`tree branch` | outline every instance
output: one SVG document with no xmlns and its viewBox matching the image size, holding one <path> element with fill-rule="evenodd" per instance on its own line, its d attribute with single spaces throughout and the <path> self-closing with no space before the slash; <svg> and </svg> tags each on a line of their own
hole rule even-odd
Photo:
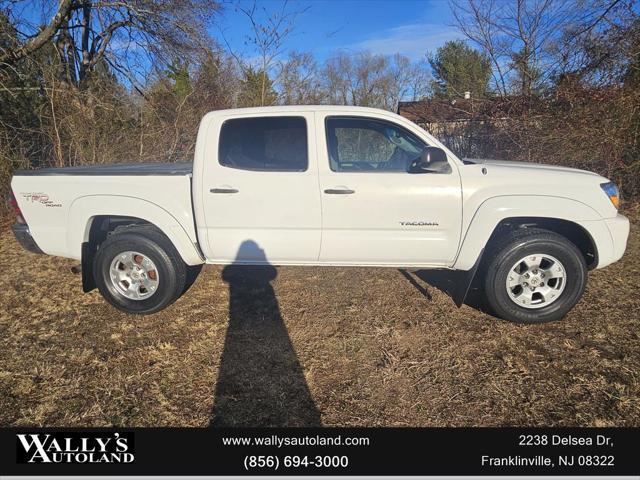
<svg viewBox="0 0 640 480">
<path fill-rule="evenodd" d="M 29 55 L 45 45 L 53 37 L 60 27 L 66 20 L 72 8 L 72 0 L 60 0 L 58 10 L 49 24 L 44 28 L 35 36 L 27 41 L 25 44 L 14 50 L 10 50 L 0 56 L 0 63 L 13 63 Z"/>
</svg>

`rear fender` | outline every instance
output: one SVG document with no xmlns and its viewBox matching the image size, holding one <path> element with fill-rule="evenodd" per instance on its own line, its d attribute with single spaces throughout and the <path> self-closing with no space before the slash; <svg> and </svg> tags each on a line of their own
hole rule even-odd
<svg viewBox="0 0 640 480">
<path fill-rule="evenodd" d="M 73 258 L 82 259 L 83 244 L 88 242 L 93 218 L 100 216 L 132 217 L 143 220 L 153 225 L 165 234 L 171 241 L 183 260 L 188 265 L 201 265 L 204 261 L 197 247 L 195 238 L 191 238 L 179 221 L 168 212 L 154 203 L 135 197 L 107 195 L 83 196 L 75 200 L 69 209 L 67 225 L 67 248 Z"/>
</svg>

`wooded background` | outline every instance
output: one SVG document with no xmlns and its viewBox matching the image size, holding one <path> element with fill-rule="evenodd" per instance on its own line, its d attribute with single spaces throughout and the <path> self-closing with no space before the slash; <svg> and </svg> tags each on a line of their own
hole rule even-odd
<svg viewBox="0 0 640 480">
<path fill-rule="evenodd" d="M 192 158 L 199 119 L 208 111 L 234 107 L 282 104 L 336 104 L 370 106 L 396 111 L 400 101 L 419 101 L 424 105 L 447 104 L 460 109 L 466 121 L 441 122 L 438 116 L 420 119 L 427 128 L 438 123 L 443 138 L 458 154 L 561 164 L 593 170 L 617 181 L 626 199 L 640 195 L 640 23 L 638 2 L 630 0 L 451 0 L 450 7 L 465 40 L 449 42 L 415 63 L 401 53 L 385 56 L 365 51 L 338 51 L 321 63 L 310 51 L 287 51 L 287 41 L 301 15 L 308 14 L 313 5 L 300 2 L 219 2 L 215 0 L 35 0 L 0 0 L 0 195 L 6 198 L 13 169 L 144 161 L 188 161 Z M 250 33 L 245 42 L 251 54 L 235 52 L 219 27 L 226 14 L 245 17 Z M 33 22 L 33 11 L 48 12 L 46 25 Z"/>
</svg>

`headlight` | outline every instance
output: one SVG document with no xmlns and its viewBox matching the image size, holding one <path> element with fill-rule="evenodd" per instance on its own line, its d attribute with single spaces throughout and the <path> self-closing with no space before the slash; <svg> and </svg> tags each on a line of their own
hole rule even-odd
<svg viewBox="0 0 640 480">
<path fill-rule="evenodd" d="M 605 193 L 609 198 L 614 206 L 618 209 L 620 199 L 618 187 L 612 182 L 608 182 L 600 185 Z"/>
</svg>

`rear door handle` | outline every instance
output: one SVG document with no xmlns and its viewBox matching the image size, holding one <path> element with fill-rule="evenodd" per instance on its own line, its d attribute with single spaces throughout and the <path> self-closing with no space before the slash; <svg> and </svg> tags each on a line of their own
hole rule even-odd
<svg viewBox="0 0 640 480">
<path fill-rule="evenodd" d="M 325 189 L 324 192 L 326 194 L 338 194 L 340 195 L 351 194 L 355 193 L 355 191 L 350 189 Z"/>
<path fill-rule="evenodd" d="M 233 188 L 213 188 L 209 190 L 212 193 L 231 194 L 240 192 L 238 191 L 240 190 Z"/>
</svg>

